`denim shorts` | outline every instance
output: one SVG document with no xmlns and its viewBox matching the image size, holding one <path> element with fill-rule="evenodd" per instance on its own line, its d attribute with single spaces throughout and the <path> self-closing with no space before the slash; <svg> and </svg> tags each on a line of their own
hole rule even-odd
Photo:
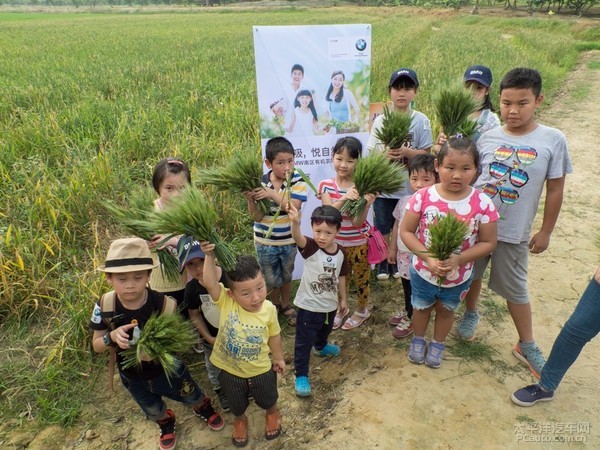
<svg viewBox="0 0 600 450">
<path fill-rule="evenodd" d="M 174 374 L 167 378 L 164 372 L 154 378 L 148 380 L 129 378 L 120 373 L 120 376 L 123 384 L 140 407 L 150 421 L 157 421 L 164 417 L 166 406 L 162 398 L 164 396 L 178 402 L 193 405 L 203 400 L 204 395 L 197 383 L 193 380 L 187 367 L 182 363 Z"/>
<path fill-rule="evenodd" d="M 377 198 L 373 204 L 374 220 L 375 225 L 383 235 L 388 235 L 392 230 L 395 220 L 393 212 L 399 199 L 395 198 Z"/>
<path fill-rule="evenodd" d="M 291 282 L 294 269 L 294 265 L 298 247 L 294 244 L 278 246 L 255 243 L 255 247 L 258 261 L 261 267 L 265 280 L 268 291 L 279 288 L 283 285 Z"/>
<path fill-rule="evenodd" d="M 419 310 L 423 310 L 432 307 L 438 300 L 446 308 L 451 311 L 455 311 L 459 305 L 461 300 L 465 299 L 474 276 L 471 276 L 468 280 L 457 286 L 448 288 L 440 287 L 430 283 L 421 277 L 411 264 L 410 271 L 410 279 L 412 291 L 411 302 L 414 309 Z"/>
</svg>

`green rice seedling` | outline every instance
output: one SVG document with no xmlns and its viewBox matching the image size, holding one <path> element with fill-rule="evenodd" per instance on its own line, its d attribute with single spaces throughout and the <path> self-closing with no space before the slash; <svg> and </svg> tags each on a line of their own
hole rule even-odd
<svg viewBox="0 0 600 450">
<path fill-rule="evenodd" d="M 412 116 L 406 113 L 390 110 L 386 105 L 384 108 L 382 125 L 381 129 L 376 131 L 375 136 L 389 148 L 394 149 L 401 147 L 408 135 L 412 121 Z"/>
<path fill-rule="evenodd" d="M 261 161 L 257 153 L 249 151 L 234 151 L 230 160 L 225 166 L 205 169 L 200 171 L 196 176 L 197 183 L 200 185 L 210 185 L 221 191 L 227 190 L 236 193 L 241 193 L 262 187 L 261 179 L 263 174 Z M 266 198 L 256 202 L 264 214 L 268 211 L 270 201 Z"/>
<path fill-rule="evenodd" d="M 157 233 L 161 233 L 192 236 L 199 241 L 208 241 L 215 244 L 215 255 L 221 265 L 226 271 L 231 269 L 235 266 L 236 260 L 235 256 L 229 247 L 216 231 L 217 215 L 212 205 L 197 189 L 187 188 L 177 197 L 172 200 L 170 205 L 163 210 L 152 213 L 150 217 L 150 223 Z"/>
<path fill-rule="evenodd" d="M 374 193 L 385 194 L 395 192 L 401 188 L 405 182 L 406 178 L 405 170 L 403 165 L 395 164 L 390 163 L 386 152 L 372 152 L 369 156 L 359 159 L 356 165 L 353 178 L 357 190 L 361 197 L 359 199 L 346 201 L 340 211 L 352 217 L 359 217 L 367 203 L 363 196 L 368 193 Z"/>
<path fill-rule="evenodd" d="M 193 326 L 178 313 L 169 314 L 152 315 L 141 331 L 140 336 L 136 343 L 123 352 L 124 359 L 122 367 L 127 368 L 138 366 L 149 357 L 160 364 L 168 377 L 174 374 L 181 363 L 176 355 L 187 351 L 193 346 L 197 339 Z"/>
<path fill-rule="evenodd" d="M 442 217 L 438 216 L 429 227 L 430 237 L 430 243 L 427 252 L 439 260 L 446 260 L 455 252 L 459 250 L 464 240 L 468 230 L 467 224 L 452 214 L 448 214 Z M 438 277 L 438 285 L 441 286 L 445 277 Z"/>
<path fill-rule="evenodd" d="M 113 202 L 109 201 L 105 202 L 104 206 L 113 217 L 116 223 L 128 232 L 147 241 L 151 241 L 156 234 L 155 230 L 150 224 L 149 217 L 153 210 L 153 203 L 154 195 L 152 191 L 148 189 L 141 189 L 128 196 L 129 201 L 129 205 L 122 207 Z M 181 274 L 177 257 L 167 248 L 159 248 L 174 235 L 170 235 L 156 244 L 155 250 L 160 263 L 160 269 L 165 277 L 172 281 L 180 280 Z"/>
<path fill-rule="evenodd" d="M 475 121 L 471 120 L 469 116 L 481 107 L 481 101 L 475 98 L 470 90 L 464 88 L 462 83 L 454 83 L 442 87 L 437 93 L 434 98 L 434 103 L 437 116 L 444 133 L 448 136 L 452 136 L 459 133 L 471 138 L 475 133 L 477 125 Z"/>
</svg>

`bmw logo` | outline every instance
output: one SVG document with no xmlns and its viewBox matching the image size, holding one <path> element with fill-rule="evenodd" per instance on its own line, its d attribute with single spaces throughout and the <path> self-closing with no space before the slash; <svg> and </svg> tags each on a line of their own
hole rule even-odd
<svg viewBox="0 0 600 450">
<path fill-rule="evenodd" d="M 367 45 L 367 44 L 366 40 L 362 39 L 358 39 L 355 44 L 355 48 L 359 51 L 363 51 L 366 49 Z"/>
</svg>

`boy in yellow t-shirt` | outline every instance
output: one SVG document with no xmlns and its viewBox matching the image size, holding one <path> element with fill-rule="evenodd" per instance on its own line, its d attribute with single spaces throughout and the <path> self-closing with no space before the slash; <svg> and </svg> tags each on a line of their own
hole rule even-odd
<svg viewBox="0 0 600 450">
<path fill-rule="evenodd" d="M 235 415 L 232 442 L 237 447 L 245 446 L 248 441 L 248 420 L 245 413 L 249 403 L 247 398 L 252 395 L 257 405 L 266 410 L 266 424 L 265 439 L 270 440 L 279 436 L 281 431 L 281 415 L 276 405 L 278 397 L 276 372 L 283 373 L 286 369 L 281 345 L 280 330 L 275 306 L 266 298 L 267 294 L 266 284 L 259 265 L 255 258 L 249 255 L 240 256 L 233 270 L 225 272 L 229 288 L 225 288 L 219 281 L 214 251 L 214 244 L 202 241 L 201 248 L 206 256 L 204 266 L 204 286 L 220 311 L 219 330 L 210 360 L 213 364 L 222 370 L 218 377 L 220 385 L 229 401 L 231 411 Z M 268 355 L 272 352 L 272 361 Z"/>
</svg>

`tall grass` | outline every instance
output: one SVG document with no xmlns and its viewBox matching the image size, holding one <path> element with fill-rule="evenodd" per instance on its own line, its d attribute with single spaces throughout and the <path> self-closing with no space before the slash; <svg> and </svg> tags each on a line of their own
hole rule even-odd
<svg viewBox="0 0 600 450">
<path fill-rule="evenodd" d="M 591 38 L 579 25 L 575 36 L 569 23 L 561 20 L 471 17 L 440 12 L 429 15 L 411 9 L 361 8 L 341 7 L 315 10 L 289 9 L 278 11 L 226 10 L 206 11 L 196 14 L 160 14 L 0 15 L 0 343 L 0 369 L 1 413 L 4 417 L 29 416 L 45 422 L 73 423 L 84 398 L 76 394 L 89 390 L 99 360 L 90 358 L 87 326 L 93 303 L 106 288 L 95 268 L 102 262 L 110 240 L 119 236 L 100 204 L 107 199 L 121 201 L 133 187 L 148 183 L 154 164 L 162 157 L 176 154 L 198 169 L 226 162 L 234 149 L 258 149 L 260 144 L 253 59 L 252 25 L 367 23 L 373 24 L 372 101 L 388 100 L 388 75 L 402 65 L 416 68 L 421 81 L 416 107 L 434 119 L 431 95 L 437 83 L 461 77 L 465 67 L 477 63 L 490 65 L 496 78 L 491 94 L 495 99 L 500 75 L 515 65 L 535 66 L 543 73 L 547 98 L 555 94 L 577 58 L 576 37 Z M 226 235 L 239 249 L 251 249 L 251 229 L 241 196 L 218 195 Z"/>
</svg>

